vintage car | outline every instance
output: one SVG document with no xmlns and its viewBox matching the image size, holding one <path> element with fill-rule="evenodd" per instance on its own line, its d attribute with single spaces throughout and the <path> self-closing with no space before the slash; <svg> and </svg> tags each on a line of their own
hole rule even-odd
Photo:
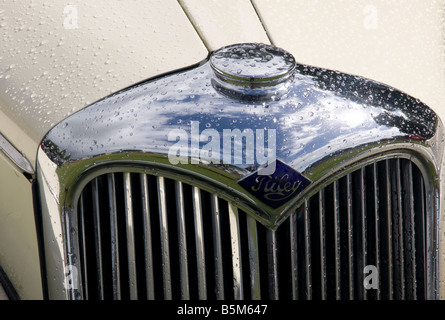
<svg viewBox="0 0 445 320">
<path fill-rule="evenodd" d="M 440 119 L 445 111 L 444 0 L 391 2 L 378 1 L 162 0 L 136 1 L 85 0 L 37 1 L 3 1 L 0 10 L 0 280 L 4 299 L 147 299 L 235 300 L 248 299 L 439 299 L 444 297 L 444 250 L 443 125 Z"/>
</svg>

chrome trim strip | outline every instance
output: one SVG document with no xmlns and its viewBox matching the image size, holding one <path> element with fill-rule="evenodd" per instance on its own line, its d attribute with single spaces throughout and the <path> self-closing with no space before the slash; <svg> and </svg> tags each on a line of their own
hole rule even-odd
<svg viewBox="0 0 445 320">
<path fill-rule="evenodd" d="M 4 153 L 14 164 L 24 172 L 29 174 L 34 175 L 35 171 L 32 165 L 26 157 L 19 152 L 0 132 L 0 151 Z"/>
</svg>

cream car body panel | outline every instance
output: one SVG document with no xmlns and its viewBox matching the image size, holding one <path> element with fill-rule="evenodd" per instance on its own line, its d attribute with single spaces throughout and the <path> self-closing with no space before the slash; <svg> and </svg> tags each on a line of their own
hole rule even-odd
<svg viewBox="0 0 445 320">
<path fill-rule="evenodd" d="M 199 62 L 207 56 L 208 52 L 178 3 L 174 0 L 145 2 L 73 1 L 69 3 L 29 2 L 3 2 L 0 8 L 0 36 L 2 43 L 0 50 L 0 133 L 35 166 L 37 148 L 44 134 L 55 124 L 70 114 L 107 95 L 150 77 Z M 0 194 L 0 262 L 20 297 L 27 299 L 42 299 L 42 289 L 31 183 L 3 153 L 0 160 L 1 189 Z"/>
<path fill-rule="evenodd" d="M 179 0 L 181 4 L 200 35 L 210 52 L 230 44 L 248 42 L 270 43 L 264 28 L 254 8 L 249 0 L 227 0 L 229 1 L 207 0 Z"/>
<path fill-rule="evenodd" d="M 77 110 L 111 93 L 147 78 L 196 63 L 205 58 L 208 53 L 179 5 L 176 1 L 152 2 L 141 6 L 137 1 L 124 4 L 95 2 L 89 4 L 72 2 L 72 7 L 62 4 L 50 4 L 38 1 L 15 11 L 16 4 L 5 3 L 0 14 L 2 24 L 1 33 L 4 44 L 1 49 L 1 72 L 0 85 L 3 93 L 0 97 L 2 133 L 35 164 L 35 145 L 52 126 Z M 408 6 L 401 4 L 387 4 L 381 0 L 369 6 L 366 1 L 326 4 L 303 1 L 293 3 L 260 1 L 253 2 L 273 44 L 284 47 L 294 55 L 299 62 L 342 71 L 371 78 L 407 92 L 427 103 L 441 115 L 445 84 L 443 38 L 443 0 L 429 1 L 427 6 L 421 1 L 410 1 Z M 268 42 L 268 37 L 261 29 L 260 20 L 254 17 L 255 10 L 246 6 L 246 0 L 236 9 L 229 5 L 225 8 L 209 3 L 181 1 L 182 5 L 210 50 L 233 43 L 246 42 Z M 23 129 L 19 139 L 14 129 L 7 116 Z M 248 22 L 243 26 L 241 12 L 245 14 Z M 170 15 L 163 18 L 161 11 Z M 174 40 L 166 41 L 174 35 Z"/>
<path fill-rule="evenodd" d="M 424 1 L 420 0 L 400 1 L 350 1 L 346 0 L 336 1 L 316 1 L 304 0 L 291 2 L 287 1 L 253 0 L 272 42 L 277 46 L 285 47 L 301 63 L 337 70 L 366 77 L 389 85 L 406 92 L 430 106 L 444 119 L 445 113 L 445 93 L 444 0 Z"/>
<path fill-rule="evenodd" d="M 0 49 L 1 65 L 0 89 L 2 93 L 0 100 L 0 110 L 20 126 L 26 135 L 22 138 L 13 140 L 16 147 L 35 164 L 36 148 L 45 133 L 54 125 L 70 114 L 107 95 L 150 77 L 167 72 L 199 62 L 207 56 L 208 52 L 180 6 L 175 0 L 159 1 L 94 1 L 48 2 L 44 1 L 26 2 L 3 2 L 0 13 L 2 45 Z M 15 131 L 10 132 L 2 126 L 2 133 L 11 141 L 16 135 Z"/>
<path fill-rule="evenodd" d="M 210 2 L 182 0 L 134 1 L 75 1 L 66 2 L 3 2 L 0 11 L 0 132 L 35 166 L 37 148 L 44 135 L 56 124 L 71 114 L 108 95 L 145 79 L 197 63 L 206 58 L 209 52 L 225 45 L 242 42 L 269 42 L 290 51 L 299 62 L 364 76 L 393 86 L 423 101 L 445 119 L 444 0 L 427 1 L 413 0 L 407 2 L 361 1 L 341 1 L 333 3 L 324 1 L 274 1 L 266 0 Z M 9 182 L 0 184 L 0 262 L 21 297 L 27 299 L 41 299 L 42 293 L 31 183 L 18 167 L 2 154 L 0 158 L 0 178 Z M 445 251 L 442 244 L 440 258 Z"/>
<path fill-rule="evenodd" d="M 36 222 L 34 212 L 34 200 L 32 186 L 29 180 L 14 168 L 14 165 L 2 154 L 0 154 L 0 175 L 2 183 L 0 185 L 0 264 L 8 276 L 19 296 L 23 299 L 40 299 L 43 297 L 39 254 L 36 230 Z"/>
</svg>

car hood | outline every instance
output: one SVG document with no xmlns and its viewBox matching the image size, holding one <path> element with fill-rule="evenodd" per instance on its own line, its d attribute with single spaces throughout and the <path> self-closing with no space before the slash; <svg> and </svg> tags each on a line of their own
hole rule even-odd
<svg viewBox="0 0 445 320">
<path fill-rule="evenodd" d="M 175 0 L 149 1 L 71 1 L 69 6 L 66 2 L 50 1 L 37 1 L 3 2 L 0 11 L 0 73 L 0 110 L 3 114 L 0 126 L 2 132 L 33 164 L 39 142 L 50 128 L 72 113 L 110 94 L 147 78 L 199 62 L 209 54 L 207 50 L 179 4 Z M 11 125 L 6 122 L 11 121 L 17 125 L 6 132 L 4 128 Z M 16 130 L 23 131 L 19 136 L 15 135 Z"/>
<path fill-rule="evenodd" d="M 283 1 L 273 2 L 264 0 L 246 1 L 229 0 L 223 1 L 158 0 L 154 1 L 73 1 L 69 3 L 38 1 L 28 2 L 5 2 L 0 9 L 0 37 L 2 41 L 0 48 L 0 132 L 9 140 L 34 164 L 38 145 L 43 137 L 51 128 L 71 114 L 112 93 L 151 77 L 200 62 L 207 57 L 209 52 L 229 44 L 243 42 L 255 42 L 272 43 L 291 52 L 299 62 L 342 71 L 371 78 L 398 88 L 420 99 L 441 114 L 445 97 L 443 46 L 443 0 L 427 2 L 414 1 L 407 5 L 398 4 L 371 6 L 362 1 L 346 1 L 344 6 L 314 3 L 310 1 L 296 1 L 291 5 Z M 423 27 L 412 30 L 412 18 Z"/>
</svg>

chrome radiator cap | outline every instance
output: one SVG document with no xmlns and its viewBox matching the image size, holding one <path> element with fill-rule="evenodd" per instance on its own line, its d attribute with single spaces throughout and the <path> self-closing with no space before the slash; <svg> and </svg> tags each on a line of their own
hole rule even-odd
<svg viewBox="0 0 445 320">
<path fill-rule="evenodd" d="M 295 58 L 289 53 L 279 48 L 269 45 L 254 43 L 249 43 L 245 44 L 237 44 L 221 48 L 212 54 L 210 58 L 210 64 L 216 76 L 212 81 L 217 90 L 228 95 L 229 97 L 236 98 L 243 100 L 254 100 L 267 99 L 267 97 L 277 97 L 287 91 L 285 82 L 289 79 L 296 66 Z"/>
</svg>

